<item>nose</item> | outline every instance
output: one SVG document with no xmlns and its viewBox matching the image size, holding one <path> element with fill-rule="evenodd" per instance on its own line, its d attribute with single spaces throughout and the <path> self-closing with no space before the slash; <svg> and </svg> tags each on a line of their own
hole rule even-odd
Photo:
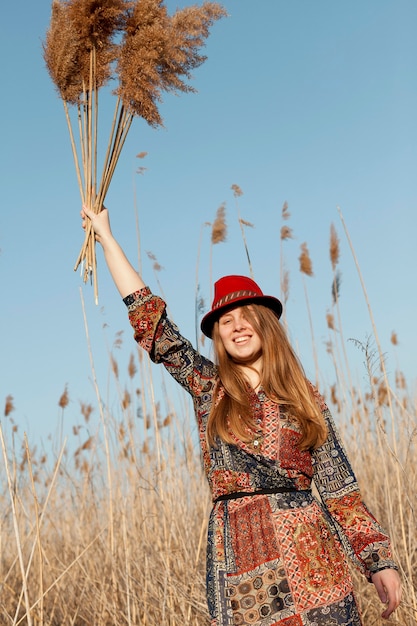
<svg viewBox="0 0 417 626">
<path fill-rule="evenodd" d="M 234 318 L 234 327 L 233 329 L 238 332 L 243 329 L 245 328 L 245 319 L 241 313 L 238 313 Z"/>
</svg>

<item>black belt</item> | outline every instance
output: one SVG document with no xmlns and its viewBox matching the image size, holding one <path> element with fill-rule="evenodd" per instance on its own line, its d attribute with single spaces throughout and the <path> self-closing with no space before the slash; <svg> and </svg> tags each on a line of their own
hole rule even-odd
<svg viewBox="0 0 417 626">
<path fill-rule="evenodd" d="M 310 489 L 304 490 L 299 490 L 294 487 L 271 487 L 273 488 L 268 488 L 257 490 L 250 492 L 243 491 L 223 494 L 217 497 L 213 502 L 213 505 L 219 501 L 221 501 L 242 498 L 242 497 L 267 494 L 284 493 L 298 492 L 302 493 L 311 491 Z"/>
</svg>

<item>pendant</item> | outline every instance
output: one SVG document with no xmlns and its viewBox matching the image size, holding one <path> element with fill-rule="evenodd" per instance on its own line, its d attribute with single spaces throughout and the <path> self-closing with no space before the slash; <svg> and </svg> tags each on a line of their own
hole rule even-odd
<svg viewBox="0 0 417 626">
<path fill-rule="evenodd" d="M 252 443 L 253 448 L 256 450 L 260 449 L 263 442 L 263 437 L 259 437 L 255 439 L 254 439 Z"/>
</svg>

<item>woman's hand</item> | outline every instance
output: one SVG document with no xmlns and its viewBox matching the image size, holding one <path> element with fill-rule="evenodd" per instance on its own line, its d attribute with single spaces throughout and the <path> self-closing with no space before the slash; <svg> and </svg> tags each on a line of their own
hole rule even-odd
<svg viewBox="0 0 417 626">
<path fill-rule="evenodd" d="M 112 238 L 108 210 L 104 206 L 98 214 L 85 206 L 84 205 L 80 213 L 82 220 L 82 227 L 85 231 L 90 220 L 97 242 L 103 243 L 107 239 Z"/>
<path fill-rule="evenodd" d="M 96 240 L 102 245 L 105 259 L 115 284 L 123 298 L 131 294 L 144 288 L 145 284 L 128 260 L 119 244 L 114 237 L 111 230 L 110 225 L 108 210 L 104 208 L 98 213 L 96 213 L 84 205 L 81 211 L 82 226 L 85 231 L 90 221 Z"/>
<path fill-rule="evenodd" d="M 376 589 L 381 602 L 387 605 L 382 614 L 383 619 L 387 619 L 399 605 L 401 600 L 401 580 L 397 571 L 393 569 L 385 569 L 372 574 L 372 581 Z"/>
</svg>

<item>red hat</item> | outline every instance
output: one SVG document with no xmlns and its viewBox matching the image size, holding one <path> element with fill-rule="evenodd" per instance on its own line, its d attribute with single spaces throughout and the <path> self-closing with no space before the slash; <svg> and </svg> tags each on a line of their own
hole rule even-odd
<svg viewBox="0 0 417 626">
<path fill-rule="evenodd" d="M 214 323 L 226 309 L 246 304 L 253 303 L 261 304 L 273 310 L 279 319 L 282 313 L 282 304 L 277 298 L 264 295 L 259 286 L 249 277 L 235 275 L 231 275 L 220 278 L 214 285 L 214 297 L 211 310 L 203 318 L 201 322 L 201 330 L 207 337 L 211 338 Z"/>
</svg>

